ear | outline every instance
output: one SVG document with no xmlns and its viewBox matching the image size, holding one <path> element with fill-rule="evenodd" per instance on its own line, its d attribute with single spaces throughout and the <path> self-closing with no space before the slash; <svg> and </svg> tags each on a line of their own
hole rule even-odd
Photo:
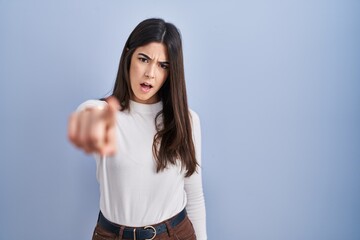
<svg viewBox="0 0 360 240">
<path fill-rule="evenodd" d="M 126 48 L 126 51 L 129 51 L 129 48 Z"/>
</svg>

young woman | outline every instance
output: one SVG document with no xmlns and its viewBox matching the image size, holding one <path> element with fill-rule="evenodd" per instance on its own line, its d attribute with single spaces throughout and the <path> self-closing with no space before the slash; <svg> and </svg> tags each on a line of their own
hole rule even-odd
<svg viewBox="0 0 360 240">
<path fill-rule="evenodd" d="M 86 101 L 70 116 L 68 130 L 69 139 L 75 145 L 88 153 L 94 153 L 97 167 L 97 177 L 100 187 L 100 211 L 98 221 L 93 234 L 93 240 L 114 239 L 172 239 L 181 240 L 194 239 L 207 240 L 205 208 L 201 175 L 201 140 L 200 121 L 198 115 L 188 107 L 184 73 L 181 35 L 175 26 L 160 19 L 148 19 L 141 22 L 133 31 L 125 44 L 121 57 L 117 76 L 112 96 L 106 99 Z"/>
</svg>

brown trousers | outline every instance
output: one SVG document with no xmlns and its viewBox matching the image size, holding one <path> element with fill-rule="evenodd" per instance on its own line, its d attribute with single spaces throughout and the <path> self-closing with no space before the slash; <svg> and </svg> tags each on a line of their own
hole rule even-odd
<svg viewBox="0 0 360 240">
<path fill-rule="evenodd" d="M 171 228 L 169 223 L 165 225 L 169 226 L 168 227 L 168 231 L 160 234 L 155 237 L 154 240 L 196 240 L 196 237 L 194 229 L 192 224 L 187 215 L 186 218 L 175 227 Z M 122 234 L 118 235 L 115 234 L 107 231 L 97 224 L 94 231 L 93 235 L 92 240 L 122 240 Z M 168 221 L 164 221 L 165 223 Z"/>
</svg>

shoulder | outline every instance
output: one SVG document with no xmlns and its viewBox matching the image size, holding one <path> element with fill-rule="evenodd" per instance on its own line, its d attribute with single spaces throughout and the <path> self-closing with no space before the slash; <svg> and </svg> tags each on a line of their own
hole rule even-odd
<svg viewBox="0 0 360 240">
<path fill-rule="evenodd" d="M 190 118 L 191 122 L 195 125 L 200 125 L 200 118 L 197 112 L 196 112 L 190 108 L 189 107 Z"/>
</svg>

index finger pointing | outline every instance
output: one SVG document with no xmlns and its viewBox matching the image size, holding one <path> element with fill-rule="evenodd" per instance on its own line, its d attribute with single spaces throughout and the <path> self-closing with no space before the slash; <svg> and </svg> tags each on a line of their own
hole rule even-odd
<svg viewBox="0 0 360 240">
<path fill-rule="evenodd" d="M 114 111 L 118 111 L 120 110 L 120 106 L 119 102 L 117 98 L 113 96 L 111 96 L 107 98 L 106 101 L 107 102 L 109 107 Z"/>
<path fill-rule="evenodd" d="M 99 108 L 101 111 L 101 118 L 105 120 L 105 122 L 109 123 L 113 123 L 115 119 L 116 113 L 120 108 L 120 105 L 118 101 L 115 97 L 111 96 L 112 97 L 107 98 L 106 102 L 108 103 L 104 106 L 99 107 Z"/>
</svg>

